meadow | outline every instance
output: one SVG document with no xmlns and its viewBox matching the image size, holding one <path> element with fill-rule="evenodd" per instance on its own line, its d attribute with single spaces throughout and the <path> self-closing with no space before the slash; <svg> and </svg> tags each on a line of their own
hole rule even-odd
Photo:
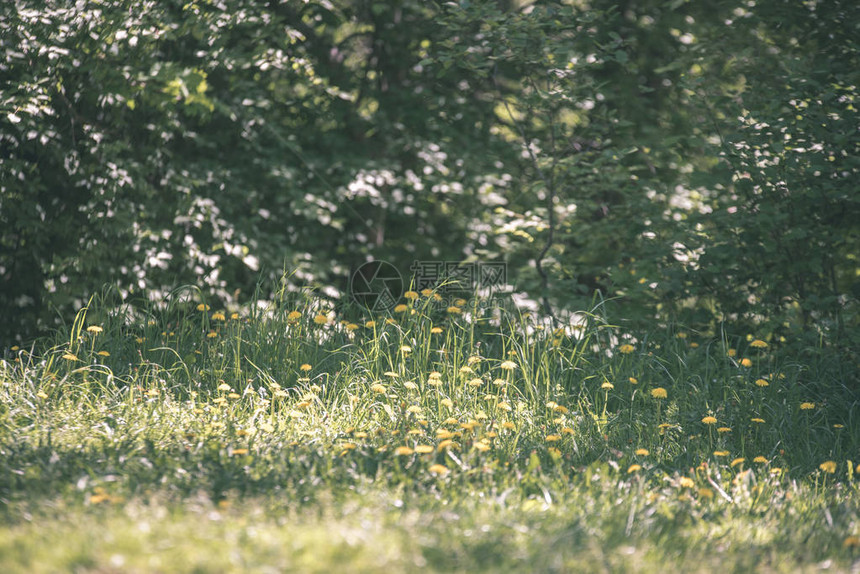
<svg viewBox="0 0 860 574">
<path fill-rule="evenodd" d="M 860 498 L 857 491 L 860 455 L 855 363 L 823 346 L 799 350 L 764 333 L 737 333 L 727 324 L 714 333 L 696 333 L 677 325 L 656 325 L 652 332 L 629 332 L 603 303 L 570 318 L 563 327 L 534 315 L 482 304 L 478 298 L 447 301 L 437 293 L 408 291 L 391 313 L 370 314 L 358 308 L 334 308 L 310 292 L 285 294 L 272 302 L 232 311 L 212 309 L 195 290 L 184 290 L 164 308 L 141 314 L 96 298 L 52 338 L 6 350 L 0 365 L 0 565 L 2 572 L 367 572 L 390 571 L 501 572 L 724 571 L 753 572 L 852 571 L 860 562 Z"/>
</svg>

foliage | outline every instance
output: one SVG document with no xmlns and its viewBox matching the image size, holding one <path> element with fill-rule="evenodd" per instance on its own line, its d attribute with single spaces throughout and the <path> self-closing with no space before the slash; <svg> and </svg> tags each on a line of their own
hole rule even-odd
<svg viewBox="0 0 860 574">
<path fill-rule="evenodd" d="M 98 4 L 17 0 L 0 7 L 0 40 L 3 50 L 0 149 L 0 304 L 9 312 L 0 339 L 20 339 L 51 328 L 109 283 L 125 302 L 164 301 L 175 287 L 191 283 L 232 309 L 265 284 L 272 293 L 310 283 L 343 300 L 349 271 L 370 257 L 390 261 L 407 274 L 413 261 L 505 261 L 511 281 L 561 319 L 599 296 L 612 299 L 630 325 L 676 320 L 715 336 L 722 321 L 809 347 L 818 337 L 849 349 L 857 337 L 858 204 L 850 182 L 857 176 L 857 4 L 846 0 L 812 2 L 718 0 L 706 3 L 648 0 L 576 2 L 450 2 L 343 0 L 332 2 L 167 2 L 115 0 Z M 286 285 L 277 285 L 285 268 L 291 272 Z"/>
</svg>

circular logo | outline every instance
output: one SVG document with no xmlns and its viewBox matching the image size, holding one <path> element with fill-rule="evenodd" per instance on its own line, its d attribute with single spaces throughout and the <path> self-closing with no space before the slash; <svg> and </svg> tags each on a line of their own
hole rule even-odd
<svg viewBox="0 0 860 574">
<path fill-rule="evenodd" d="M 392 265 L 384 261 L 371 261 L 361 265 L 350 277 L 349 291 L 356 303 L 373 311 L 387 311 L 393 309 L 403 292 L 403 280 L 398 270 Z"/>
</svg>

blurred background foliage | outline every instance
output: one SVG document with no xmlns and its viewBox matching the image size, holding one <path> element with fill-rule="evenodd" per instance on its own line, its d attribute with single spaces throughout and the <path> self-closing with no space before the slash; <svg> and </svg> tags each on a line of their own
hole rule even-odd
<svg viewBox="0 0 860 574">
<path fill-rule="evenodd" d="M 178 285 L 198 284 L 213 305 L 232 307 L 263 291 L 314 285 L 328 298 L 343 298 L 351 269 L 370 258 L 391 261 L 407 275 L 413 261 L 505 261 L 510 283 L 557 314 L 589 307 L 596 293 L 614 299 L 615 316 L 635 326 L 657 326 L 672 320 L 713 334 L 722 322 L 787 341 L 858 346 L 860 172 L 860 4 L 852 0 L 612 0 L 528 1 L 326 0 L 296 1 L 14 0 L 0 6 L 0 301 L 0 340 L 11 343 L 49 330 L 109 284 L 117 298 L 140 303 L 163 300 Z"/>
</svg>

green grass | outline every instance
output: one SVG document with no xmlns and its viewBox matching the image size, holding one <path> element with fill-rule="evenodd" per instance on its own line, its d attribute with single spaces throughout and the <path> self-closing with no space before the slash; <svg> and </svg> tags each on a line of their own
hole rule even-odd
<svg viewBox="0 0 860 574">
<path fill-rule="evenodd" d="M 67 331 L 25 350 L 11 349 L 0 364 L 0 567 L 3 572 L 80 572 L 463 571 L 662 571 L 668 566 L 685 571 L 760 571 L 849 570 L 860 555 L 856 466 L 860 460 L 856 368 L 826 349 L 789 352 L 763 334 L 695 334 L 667 325 L 648 333 L 629 333 L 596 314 L 581 314 L 581 325 L 557 330 L 521 314 L 438 309 L 431 295 L 407 301 L 405 311 L 373 318 L 356 309 L 332 310 L 308 294 L 230 314 L 186 301 L 144 316 L 99 302 L 81 312 Z"/>
</svg>

